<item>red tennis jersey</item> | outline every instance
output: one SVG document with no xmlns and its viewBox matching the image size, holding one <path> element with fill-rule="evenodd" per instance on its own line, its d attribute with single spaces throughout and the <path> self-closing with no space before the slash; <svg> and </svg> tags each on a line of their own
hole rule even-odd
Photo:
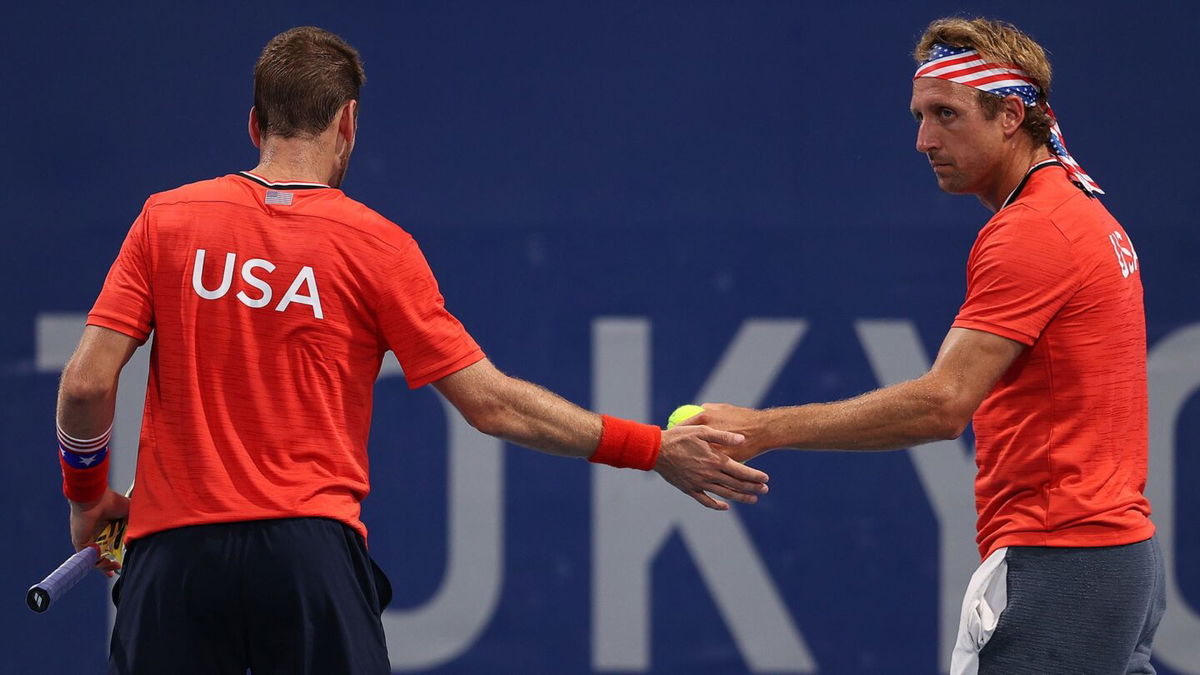
<svg viewBox="0 0 1200 675">
<path fill-rule="evenodd" d="M 245 171 L 152 195 L 132 227 L 87 320 L 89 324 L 114 330 L 143 341 L 155 333 L 128 534 L 133 539 L 170 528 L 207 523 L 312 516 L 339 520 L 366 536 L 359 504 L 369 491 L 367 446 L 374 384 L 386 350 L 395 352 L 411 389 L 423 386 L 483 359 L 483 352 L 445 307 L 434 277 L 412 236 L 335 188 L 309 183 L 271 183 Z"/>
<path fill-rule="evenodd" d="M 1035 166 L 1017 191 L 980 232 L 969 257 L 967 297 L 953 325 L 994 334 L 1028 345 L 975 412 L 977 539 L 982 558 L 1007 545 L 1085 547 L 1126 544 L 1148 539 L 1154 532 L 1149 503 L 1143 494 L 1147 473 L 1148 422 L 1145 325 L 1139 260 L 1126 232 L 1101 204 L 1073 185 L 1056 161 Z"/>
</svg>

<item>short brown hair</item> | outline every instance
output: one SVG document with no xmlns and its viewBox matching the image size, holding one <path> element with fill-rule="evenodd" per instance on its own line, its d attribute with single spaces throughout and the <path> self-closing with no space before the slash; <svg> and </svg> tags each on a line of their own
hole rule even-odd
<svg viewBox="0 0 1200 675">
<path fill-rule="evenodd" d="M 317 135 L 328 127 L 340 107 L 348 101 L 359 99 L 359 92 L 366 79 L 362 63 L 357 51 L 337 35 L 313 26 L 304 26 L 290 29 L 273 37 L 264 48 L 255 66 L 254 85 L 254 103 L 262 136 L 274 135 L 289 138 L 299 135 Z"/>
<path fill-rule="evenodd" d="M 1052 75 L 1050 63 L 1043 48 L 1031 38 L 1010 23 L 982 18 L 968 19 L 949 17 L 933 21 L 921 37 L 914 51 L 914 57 L 919 64 L 927 60 L 935 44 L 941 43 L 949 46 L 974 48 L 987 62 L 1013 64 L 1025 71 L 1040 89 L 1039 102 L 1045 102 L 1050 90 Z M 1053 122 L 1041 108 L 1027 106 L 1025 119 L 1021 127 L 1029 133 L 1036 146 L 1048 143 Z M 986 117 L 992 120 L 1002 109 L 1002 97 L 980 90 L 978 99 Z"/>
</svg>

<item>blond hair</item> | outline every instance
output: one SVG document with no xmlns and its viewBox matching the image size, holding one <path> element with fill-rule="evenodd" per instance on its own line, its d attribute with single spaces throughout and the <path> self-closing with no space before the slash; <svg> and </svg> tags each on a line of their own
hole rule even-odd
<svg viewBox="0 0 1200 675">
<path fill-rule="evenodd" d="M 948 17 L 933 21 L 927 28 L 916 45 L 913 55 L 918 64 L 926 62 L 935 44 L 976 49 L 987 62 L 1014 65 L 1025 71 L 1040 89 L 1039 102 L 1045 102 L 1051 88 L 1052 70 L 1044 49 L 1034 40 L 1011 24 L 1006 22 L 981 18 L 970 19 Z M 1025 120 L 1022 126 L 1038 145 L 1048 143 L 1053 122 L 1045 112 L 1037 107 L 1027 107 Z M 996 95 L 980 90 L 978 99 L 987 117 L 992 119 L 1000 112 L 1002 99 Z"/>
</svg>

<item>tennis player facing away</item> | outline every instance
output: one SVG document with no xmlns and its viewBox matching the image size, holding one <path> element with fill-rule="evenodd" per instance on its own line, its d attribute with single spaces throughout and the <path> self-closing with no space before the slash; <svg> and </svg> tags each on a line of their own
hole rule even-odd
<svg viewBox="0 0 1200 675">
<path fill-rule="evenodd" d="M 261 155 L 257 168 L 152 195 L 130 230 L 90 315 L 81 344 L 62 375 L 58 419 L 65 493 L 71 503 L 71 536 L 77 549 L 88 543 L 104 520 L 130 512 L 125 570 L 114 595 L 119 598 L 108 669 L 113 673 L 219 673 L 360 674 L 391 672 L 380 617 L 391 589 L 366 552 L 359 504 L 369 491 L 367 445 L 373 386 L 386 350 L 395 352 L 411 388 L 432 384 L 480 431 L 546 452 L 658 473 L 707 508 L 729 508 L 711 495 L 751 504 L 766 488 L 767 476 L 711 449 L 741 442 L 741 436 L 700 426 L 668 430 L 587 412 L 546 390 L 500 373 L 444 305 L 436 281 L 411 235 L 339 190 L 354 146 L 363 69 L 356 51 L 332 33 L 306 26 L 282 33 L 269 41 L 257 63 L 249 132 Z M 133 502 L 107 488 L 108 442 L 119 372 L 132 353 L 153 332 L 155 336 Z"/>
<path fill-rule="evenodd" d="M 1068 153 L 1049 104 L 1050 66 L 1041 46 L 1011 25 L 987 20 L 943 19 L 932 23 L 917 44 L 911 111 L 917 123 L 916 149 L 927 156 L 939 187 L 949 193 L 974 195 L 994 214 L 981 230 L 969 256 L 967 296 L 928 374 L 845 401 L 757 411 L 707 402 L 696 422 L 745 433 L 747 442 L 730 450 L 742 461 L 770 448 L 884 450 L 958 437 L 973 418 L 976 441 L 977 544 L 983 561 L 967 588 L 951 673 L 1151 673 L 1151 642 L 1165 607 L 1164 567 L 1144 490 L 1147 471 L 1146 347 L 1140 263 L 1127 234 L 1096 197 L 1100 189 Z"/>
</svg>

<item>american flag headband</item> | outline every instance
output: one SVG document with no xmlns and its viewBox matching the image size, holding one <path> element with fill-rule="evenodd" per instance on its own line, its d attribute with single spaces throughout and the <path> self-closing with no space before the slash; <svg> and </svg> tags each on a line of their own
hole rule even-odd
<svg viewBox="0 0 1200 675">
<path fill-rule="evenodd" d="M 1025 71 L 1013 65 L 989 63 L 975 49 L 935 43 L 930 56 L 916 71 L 914 79 L 926 77 L 941 79 L 965 85 L 1003 97 L 1016 94 L 1028 107 L 1037 107 L 1048 115 L 1052 123 L 1048 147 L 1067 171 L 1070 178 L 1090 194 L 1103 194 L 1103 190 L 1090 178 L 1068 151 L 1057 119 L 1047 102 L 1038 100 L 1041 90 Z"/>
</svg>

